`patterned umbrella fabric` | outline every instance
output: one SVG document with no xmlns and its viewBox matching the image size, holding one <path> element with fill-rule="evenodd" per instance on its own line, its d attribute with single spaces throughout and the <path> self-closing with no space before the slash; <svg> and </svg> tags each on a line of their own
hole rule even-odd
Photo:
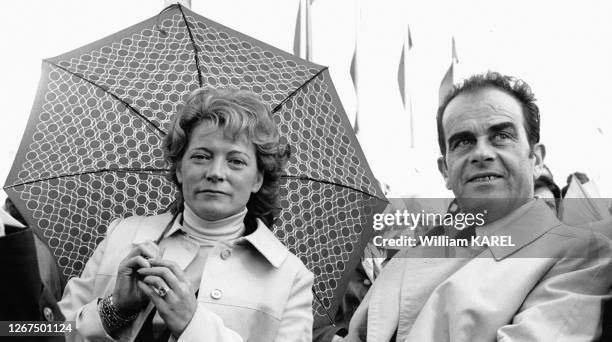
<svg viewBox="0 0 612 342">
<path fill-rule="evenodd" d="M 316 324 L 325 321 L 325 311 L 334 313 L 348 280 L 347 276 L 358 261 L 367 240 L 372 235 L 372 212 L 381 211 L 387 202 L 369 168 L 334 88 L 327 68 L 308 62 L 200 16 L 178 5 L 173 5 L 154 17 L 110 36 L 60 56 L 43 61 L 41 79 L 29 122 L 16 158 L 5 185 L 5 190 L 29 223 L 40 230 L 51 248 L 65 277 L 78 276 L 98 243 L 103 239 L 108 225 L 114 218 L 135 215 L 152 215 L 162 212 L 171 204 L 176 190 L 165 177 L 167 169 L 161 148 L 161 142 L 172 116 L 186 95 L 201 86 L 243 88 L 257 93 L 272 110 L 283 139 L 292 145 L 292 155 L 283 181 L 281 222 L 273 228 L 274 232 L 315 274 L 314 292 L 320 300 L 314 304 Z"/>
</svg>

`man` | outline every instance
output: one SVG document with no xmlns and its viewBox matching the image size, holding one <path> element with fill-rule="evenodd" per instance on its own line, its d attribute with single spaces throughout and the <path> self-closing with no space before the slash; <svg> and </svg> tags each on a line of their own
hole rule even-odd
<svg viewBox="0 0 612 342">
<path fill-rule="evenodd" d="M 455 233 L 456 237 L 473 233 L 479 238 L 490 238 L 485 245 L 472 244 L 467 247 L 441 247 L 422 245 L 399 253 L 385 267 L 351 320 L 347 341 L 554 341 L 563 340 L 590 341 L 601 336 L 602 305 L 609 299 L 612 280 L 612 248 L 605 237 L 585 230 L 563 225 L 544 202 L 534 200 L 534 179 L 542 171 L 545 148 L 539 141 L 539 110 L 529 87 L 524 82 L 496 73 L 489 73 L 472 77 L 454 89 L 441 105 L 437 115 L 439 145 L 442 154 L 437 163 L 448 188 L 454 192 L 461 214 L 484 215 L 484 224 Z M 512 243 L 496 244 L 492 237 L 509 237 Z"/>
</svg>

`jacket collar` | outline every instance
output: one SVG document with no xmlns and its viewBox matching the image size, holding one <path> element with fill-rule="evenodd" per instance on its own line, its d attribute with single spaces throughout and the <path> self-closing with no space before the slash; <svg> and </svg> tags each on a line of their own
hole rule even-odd
<svg viewBox="0 0 612 342">
<path fill-rule="evenodd" d="M 257 227 L 254 232 L 246 236 L 239 238 L 234 241 L 237 244 L 243 244 L 247 242 L 251 244 L 271 265 L 277 268 L 284 262 L 288 254 L 287 248 L 281 243 L 261 220 L 257 219 Z M 147 224 L 147 227 L 141 227 L 139 228 L 133 243 L 140 243 L 149 240 L 155 241 L 164 233 L 164 239 L 174 234 L 182 228 L 182 214 L 179 214 L 168 231 L 163 233 L 168 223 L 172 218 L 171 214 L 167 213 L 161 215 L 150 217 L 156 219 L 157 224 Z"/>
<path fill-rule="evenodd" d="M 165 238 L 175 233 L 181 226 L 180 224 L 182 215 L 180 213 L 173 222 L 171 228 L 166 233 L 164 231 L 168 224 L 173 219 L 173 215 L 169 213 L 163 213 L 165 214 L 145 217 L 141 220 L 134 237 L 133 242 L 135 244 L 141 243 L 147 241 L 157 241 L 163 232 Z"/>
<path fill-rule="evenodd" d="M 3 224 L 3 226 L 11 226 L 19 228 L 25 228 L 25 225 L 24 225 L 18 221 L 9 214 L 2 208 L 0 208 L 0 224 Z"/>
<path fill-rule="evenodd" d="M 543 200 L 535 200 L 525 204 L 526 208 L 522 207 L 513 212 L 508 215 L 508 220 L 500 221 L 501 227 L 494 223 L 495 227 L 491 227 L 494 231 L 489 235 L 493 236 L 511 236 L 513 246 L 488 246 L 489 249 L 497 261 L 501 260 L 511 255 L 537 239 L 553 228 L 562 224 L 557 218 L 554 213 L 546 204 Z M 516 211 L 520 212 L 516 216 Z M 523 212 L 520 214 L 521 208 Z"/>
<path fill-rule="evenodd" d="M 257 229 L 252 233 L 236 240 L 237 244 L 248 242 L 261 254 L 269 261 L 271 265 L 277 268 L 284 262 L 288 254 L 287 248 L 279 241 L 265 224 L 259 219 L 257 219 Z"/>
</svg>

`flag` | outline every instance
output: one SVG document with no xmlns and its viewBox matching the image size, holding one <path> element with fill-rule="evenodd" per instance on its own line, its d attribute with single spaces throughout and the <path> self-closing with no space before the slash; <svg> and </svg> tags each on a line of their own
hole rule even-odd
<svg viewBox="0 0 612 342">
<path fill-rule="evenodd" d="M 404 107 L 405 109 L 407 105 L 406 96 L 407 98 L 407 87 L 406 70 L 407 72 L 406 62 L 407 56 L 412 47 L 412 40 L 411 35 L 410 28 L 408 25 L 407 30 L 407 34 L 404 40 L 402 48 L 398 70 L 397 81 L 398 79 L 398 85 Z"/>
<path fill-rule="evenodd" d="M 404 110 L 409 118 L 410 147 L 414 147 L 414 131 L 413 122 L 412 103 L 408 88 L 408 67 L 407 63 L 408 55 L 413 45 L 409 25 L 407 25 L 407 30 L 405 35 L 400 58 L 397 77 L 399 89 L 404 109 Z"/>
<path fill-rule="evenodd" d="M 294 44 L 293 49 L 294 55 L 307 60 L 312 61 L 312 41 L 311 18 L 311 5 L 314 0 L 300 0 L 296 20 L 296 24 L 294 38 Z"/>
<path fill-rule="evenodd" d="M 355 47 L 350 66 L 350 74 L 354 87 L 357 100 L 356 103 L 356 112 L 355 116 L 354 129 L 356 135 L 359 131 L 359 125 L 358 120 L 359 116 L 359 102 L 358 79 L 358 72 L 357 68 L 358 62 L 358 54 L 357 56 L 358 51 L 357 40 L 355 41 Z"/>
<path fill-rule="evenodd" d="M 457 56 L 454 37 L 452 39 L 452 58 L 451 63 L 441 82 L 439 90 L 439 106 L 444 102 L 445 98 L 449 95 L 453 88 L 454 80 L 454 71 L 455 65 L 459 62 Z"/>
<path fill-rule="evenodd" d="M 353 55 L 351 60 L 350 69 L 350 74 L 353 84 L 355 90 L 356 100 L 355 119 L 353 128 L 356 135 L 359 133 L 359 94 L 358 71 L 358 45 L 359 33 L 361 17 L 361 5 L 359 0 L 355 1 L 356 14 L 355 27 L 355 45 Z"/>
</svg>

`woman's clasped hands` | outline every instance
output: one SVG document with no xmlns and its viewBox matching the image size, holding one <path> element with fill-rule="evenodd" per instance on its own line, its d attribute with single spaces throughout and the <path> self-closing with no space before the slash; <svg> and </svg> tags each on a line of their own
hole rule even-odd
<svg viewBox="0 0 612 342">
<path fill-rule="evenodd" d="M 129 315 L 143 310 L 151 300 L 171 333 L 176 337 L 180 336 L 196 312 L 197 303 L 194 291 L 190 282 L 181 268 L 175 262 L 161 259 L 162 251 L 160 247 L 151 241 L 149 241 L 136 245 L 119 266 L 117 279 L 113 295 L 113 301 L 118 311 Z"/>
<path fill-rule="evenodd" d="M 181 268 L 173 261 L 158 259 L 150 259 L 151 268 L 141 268 L 137 271 L 140 276 L 144 277 L 143 280 L 138 282 L 139 289 L 146 294 L 156 307 L 161 317 L 164 321 L 170 331 L 175 337 L 179 337 L 185 329 L 195 313 L 197 305 L 195 293 L 190 282 Z"/>
</svg>

